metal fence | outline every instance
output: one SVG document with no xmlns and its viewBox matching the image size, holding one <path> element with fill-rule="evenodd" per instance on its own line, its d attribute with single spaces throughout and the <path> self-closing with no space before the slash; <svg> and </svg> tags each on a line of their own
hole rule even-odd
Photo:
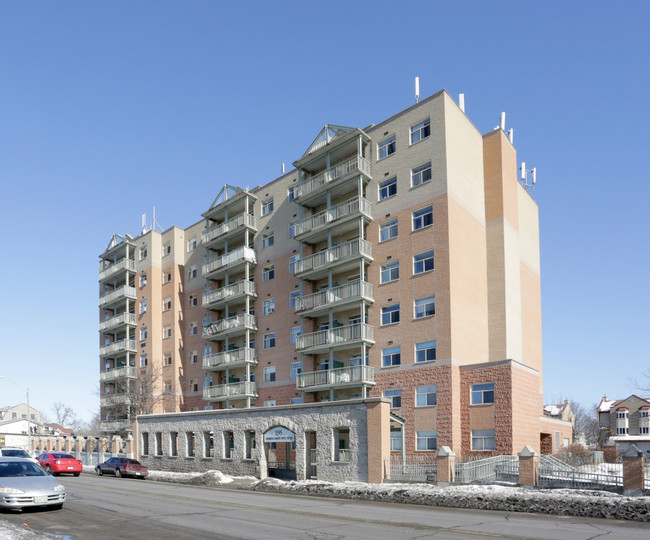
<svg viewBox="0 0 650 540">
<path fill-rule="evenodd" d="M 437 465 L 435 459 L 430 457 L 420 457 L 416 456 L 407 458 L 403 464 L 401 457 L 392 457 L 389 464 L 391 480 L 410 482 L 415 482 L 436 481 L 437 477 Z"/>
<path fill-rule="evenodd" d="M 472 459 L 455 463 L 455 481 L 459 483 L 469 483 L 493 481 L 499 480 L 498 476 L 500 475 L 502 470 L 507 470 L 516 466 L 516 473 L 518 477 L 518 456 L 504 455 L 480 459 Z"/>
</svg>

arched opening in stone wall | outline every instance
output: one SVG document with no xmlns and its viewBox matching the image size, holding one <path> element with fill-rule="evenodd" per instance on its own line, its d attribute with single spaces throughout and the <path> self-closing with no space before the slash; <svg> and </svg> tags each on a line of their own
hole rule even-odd
<svg viewBox="0 0 650 540">
<path fill-rule="evenodd" d="M 264 433 L 264 451 L 266 456 L 268 476 L 286 480 L 296 480 L 296 446 L 295 433 L 287 428 L 281 426 L 277 426 L 270 429 Z"/>
</svg>

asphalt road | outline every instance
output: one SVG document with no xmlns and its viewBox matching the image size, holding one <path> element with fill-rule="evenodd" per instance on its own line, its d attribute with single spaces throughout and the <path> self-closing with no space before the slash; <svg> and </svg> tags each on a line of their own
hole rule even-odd
<svg viewBox="0 0 650 540">
<path fill-rule="evenodd" d="M 650 524 L 641 523 L 514 513 L 453 509 L 247 492 L 231 489 L 213 488 L 109 477 L 82 476 L 78 477 L 60 477 L 67 489 L 68 501 L 60 511 L 27 511 L 20 513 L 1 513 L 0 518 L 18 525 L 27 524 L 32 530 L 51 534 L 58 538 L 73 539 L 199 539 L 316 539 L 320 540 L 359 539 L 388 540 L 417 538 L 456 539 L 506 538 L 519 539 L 588 540 L 603 537 L 608 539 L 647 540 L 650 536 Z"/>
</svg>

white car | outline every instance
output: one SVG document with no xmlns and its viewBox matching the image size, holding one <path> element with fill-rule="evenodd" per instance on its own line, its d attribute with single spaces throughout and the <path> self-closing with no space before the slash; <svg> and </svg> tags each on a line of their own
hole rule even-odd
<svg viewBox="0 0 650 540">
<path fill-rule="evenodd" d="M 39 464 L 37 460 L 29 455 L 24 449 L 16 447 L 9 447 L 3 446 L 5 447 L 0 447 L 0 457 L 14 457 L 27 459 L 37 464 Z"/>
<path fill-rule="evenodd" d="M 27 507 L 34 507 L 49 506 L 55 509 L 61 509 L 66 499 L 65 487 L 54 477 L 48 474 L 38 465 L 27 459 L 7 457 L 0 457 L 0 508 L 15 509 L 21 509 Z"/>
</svg>

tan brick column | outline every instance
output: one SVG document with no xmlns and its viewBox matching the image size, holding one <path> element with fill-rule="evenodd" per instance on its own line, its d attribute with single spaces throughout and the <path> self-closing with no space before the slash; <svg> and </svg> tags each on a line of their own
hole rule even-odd
<svg viewBox="0 0 650 540">
<path fill-rule="evenodd" d="M 455 461 L 456 453 L 448 446 L 442 446 L 437 455 L 437 470 L 436 475 L 437 485 L 447 485 L 455 481 Z"/>
<path fill-rule="evenodd" d="M 100 437 L 99 440 L 99 452 L 101 453 L 105 453 L 106 451 L 107 443 L 107 439 L 104 437 Z"/>
<path fill-rule="evenodd" d="M 81 438 L 76 438 L 74 446 L 75 446 L 75 450 L 78 454 L 79 453 L 82 451 L 83 445 L 83 439 Z"/>
<path fill-rule="evenodd" d="M 388 401 L 384 401 L 385 398 L 368 399 L 366 411 L 367 418 L 368 478 L 368 483 L 382 483 L 384 476 L 384 466 L 385 462 L 390 460 L 390 405 Z M 361 455 L 358 460 L 362 460 Z"/>
<path fill-rule="evenodd" d="M 64 451 L 68 453 L 72 451 L 72 439 L 69 437 L 64 437 Z"/>
<path fill-rule="evenodd" d="M 636 445 L 631 445 L 623 456 L 623 481 L 624 495 L 629 496 L 642 496 L 645 482 L 645 468 L 643 454 Z"/>
<path fill-rule="evenodd" d="M 59 452 L 62 450 L 62 439 L 59 437 L 58 436 L 55 440 L 55 449 L 58 453 Z"/>
<path fill-rule="evenodd" d="M 121 445 L 121 437 L 117 436 L 116 436 L 112 438 L 111 443 L 111 453 L 115 456 L 119 453 Z"/>
<path fill-rule="evenodd" d="M 519 457 L 519 485 L 524 486 L 536 486 L 538 483 L 538 471 L 540 456 L 535 452 L 531 446 L 526 445 L 518 455 Z"/>
<path fill-rule="evenodd" d="M 134 448 L 135 446 L 133 437 L 129 434 L 126 440 L 125 446 L 126 452 L 126 457 L 129 458 L 134 458 Z"/>
</svg>

